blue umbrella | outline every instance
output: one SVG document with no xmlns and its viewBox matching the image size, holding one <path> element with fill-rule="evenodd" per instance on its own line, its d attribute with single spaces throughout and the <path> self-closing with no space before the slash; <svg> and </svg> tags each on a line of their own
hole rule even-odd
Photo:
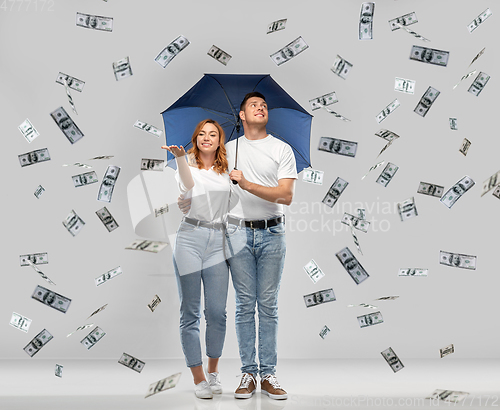
<svg viewBox="0 0 500 410">
<path fill-rule="evenodd" d="M 305 168 L 310 166 L 310 135 L 312 116 L 305 110 L 267 74 L 259 75 L 235 74 L 206 74 L 196 84 L 172 105 L 162 113 L 166 134 L 167 145 L 183 145 L 187 151 L 191 146 L 191 137 L 197 123 L 208 118 L 218 121 L 225 131 L 226 142 L 237 138 L 243 134 L 243 128 L 240 123 L 239 114 L 240 104 L 246 94 L 255 91 L 262 93 L 266 98 L 269 114 L 269 120 L 266 128 L 268 133 L 286 142 L 292 147 L 295 156 L 298 173 Z M 168 151 L 167 165 L 175 169 L 176 165 L 173 155 Z"/>
</svg>

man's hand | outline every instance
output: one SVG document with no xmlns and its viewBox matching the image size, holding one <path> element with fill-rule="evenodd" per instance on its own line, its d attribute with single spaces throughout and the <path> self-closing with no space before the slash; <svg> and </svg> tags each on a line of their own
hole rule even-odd
<svg viewBox="0 0 500 410">
<path fill-rule="evenodd" d="M 181 194 L 178 198 L 177 203 L 180 210 L 183 214 L 187 214 L 189 211 L 191 207 L 191 200 L 190 198 L 186 199 L 183 198 L 185 197 Z"/>
<path fill-rule="evenodd" d="M 246 180 L 241 170 L 237 170 L 233 169 L 229 175 L 230 179 L 238 182 L 238 183 L 242 189 L 247 190 L 248 187 L 250 183 L 248 180 Z"/>
</svg>

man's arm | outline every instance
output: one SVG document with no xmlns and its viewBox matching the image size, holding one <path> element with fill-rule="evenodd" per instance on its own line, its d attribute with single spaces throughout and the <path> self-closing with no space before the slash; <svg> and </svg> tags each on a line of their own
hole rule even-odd
<svg viewBox="0 0 500 410">
<path fill-rule="evenodd" d="M 230 178 L 237 181 L 241 188 L 258 197 L 268 201 L 280 204 L 291 205 L 294 193 L 295 179 L 293 178 L 283 178 L 278 180 L 278 186 L 274 187 L 268 187 L 253 183 L 245 179 L 242 171 L 234 170 L 230 174 Z"/>
</svg>

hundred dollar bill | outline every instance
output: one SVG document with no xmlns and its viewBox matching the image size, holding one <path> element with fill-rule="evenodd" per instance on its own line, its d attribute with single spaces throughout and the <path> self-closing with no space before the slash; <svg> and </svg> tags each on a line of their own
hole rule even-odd
<svg viewBox="0 0 500 410">
<path fill-rule="evenodd" d="M 97 327 L 91 331 L 84 339 L 82 339 L 80 343 L 84 345 L 87 349 L 88 350 L 92 347 L 106 334 L 103 330 L 98 327 Z"/>
<path fill-rule="evenodd" d="M 121 59 L 117 61 L 112 63 L 112 65 L 116 81 L 132 76 L 133 74 L 130 63 L 129 56 L 126 57 Z"/>
<path fill-rule="evenodd" d="M 382 355 L 394 372 L 394 373 L 402 369 L 404 366 L 400 360 L 391 347 L 389 347 L 389 348 L 381 352 Z"/>
<path fill-rule="evenodd" d="M 454 353 L 454 345 L 452 344 L 449 345 L 443 348 L 440 348 L 440 357 L 442 358 L 450 354 Z"/>
<path fill-rule="evenodd" d="M 93 312 L 87 319 L 99 313 L 104 310 L 107 306 L 109 304 L 106 304 L 102 306 Z"/>
<path fill-rule="evenodd" d="M 208 50 L 207 54 L 219 62 L 226 66 L 232 57 L 232 56 L 222 50 L 218 47 L 214 45 Z"/>
<path fill-rule="evenodd" d="M 76 14 L 76 25 L 81 27 L 108 32 L 112 32 L 113 28 L 113 18 L 86 14 L 78 12 Z"/>
<path fill-rule="evenodd" d="M 31 266 L 30 263 L 37 265 L 42 264 L 48 264 L 48 254 L 49 253 L 45 252 L 44 253 L 40 253 L 30 254 L 20 255 L 20 266 Z"/>
<path fill-rule="evenodd" d="M 450 128 L 452 130 L 458 130 L 458 127 L 457 118 L 449 118 Z"/>
<path fill-rule="evenodd" d="M 63 365 L 56 364 L 55 367 L 55 376 L 62 378 L 63 366 Z"/>
<path fill-rule="evenodd" d="M 152 159 L 142 158 L 141 161 L 141 170 L 159 171 L 163 171 L 164 167 L 164 160 Z"/>
<path fill-rule="evenodd" d="M 137 239 L 128 246 L 125 249 L 144 251 L 155 253 L 157 253 L 164 249 L 164 248 L 168 246 L 168 243 L 159 241 L 153 241 Z"/>
<path fill-rule="evenodd" d="M 299 37 L 278 51 L 270 55 L 270 57 L 273 61 L 278 66 L 288 61 L 305 50 L 309 47 L 300 35 Z"/>
<path fill-rule="evenodd" d="M 61 166 L 65 167 L 70 166 L 74 166 L 87 169 L 91 169 L 93 167 L 89 165 L 77 162 L 76 163 L 70 164 L 64 164 Z"/>
<path fill-rule="evenodd" d="M 157 128 L 144 122 L 137 120 L 134 125 L 134 127 L 141 129 L 157 137 L 161 137 L 161 136 L 163 132 Z"/>
<path fill-rule="evenodd" d="M 414 268 L 400 268 L 399 271 L 398 276 L 428 276 L 428 269 Z"/>
<path fill-rule="evenodd" d="M 180 379 L 181 373 L 177 373 L 175 374 L 170 376 L 157 382 L 151 384 L 145 397 L 146 398 L 171 388 L 174 388 Z"/>
<path fill-rule="evenodd" d="M 367 221 L 359 218 L 347 213 L 344 213 L 341 223 L 343 223 L 347 225 L 349 225 L 349 221 L 352 221 L 352 226 L 357 229 L 365 233 L 367 233 L 367 231 L 371 223 Z"/>
<path fill-rule="evenodd" d="M 139 373 L 142 371 L 146 363 L 126 353 L 123 353 L 118 362 L 119 363 Z"/>
<path fill-rule="evenodd" d="M 490 76 L 485 73 L 481 72 L 480 72 L 471 85 L 468 90 L 468 92 L 476 96 L 478 96 L 481 92 L 487 83 L 490 78 Z"/>
<path fill-rule="evenodd" d="M 327 107 L 320 107 L 322 108 L 326 111 L 331 114 L 337 118 L 338 118 L 346 122 L 350 122 L 351 120 L 343 116 L 332 110 L 331 110 Z"/>
<path fill-rule="evenodd" d="M 452 253 L 444 251 L 440 251 L 440 264 L 445 265 L 452 267 L 462 268 L 466 269 L 475 270 L 476 266 L 477 257 L 476 256 L 460 254 Z"/>
<path fill-rule="evenodd" d="M 81 139 L 84 135 L 78 127 L 67 113 L 63 107 L 59 107 L 50 114 L 53 119 L 69 141 L 73 144 Z"/>
<path fill-rule="evenodd" d="M 364 303 L 361 303 L 357 305 L 349 304 L 351 305 L 347 305 L 347 307 L 363 307 L 373 309 L 377 309 L 377 307 L 376 306 Z"/>
<path fill-rule="evenodd" d="M 326 339 L 324 338 L 330 333 L 330 329 L 325 325 L 321 330 L 319 334 L 319 335 L 322 339 Z"/>
<path fill-rule="evenodd" d="M 318 150 L 345 156 L 355 157 L 357 149 L 357 142 L 343 140 L 330 137 L 321 137 L 319 143 Z"/>
<path fill-rule="evenodd" d="M 441 197 L 440 201 L 450 209 L 462 195 L 463 196 L 470 188 L 476 184 L 469 176 L 465 175 L 463 178 L 454 185 Z"/>
<path fill-rule="evenodd" d="M 384 161 L 382 161 L 376 164 L 371 167 L 370 168 L 361 179 L 362 180 L 373 170 L 377 168 L 385 163 L 385 159 Z"/>
<path fill-rule="evenodd" d="M 21 167 L 27 166 L 41 162 L 47 161 L 51 159 L 49 152 L 47 148 L 42 148 L 44 149 L 35 150 L 24 154 L 18 155 L 18 157 Z"/>
<path fill-rule="evenodd" d="M 66 337 L 70 337 L 70 336 L 78 331 L 86 329 L 95 325 L 92 323 L 91 324 L 87 324 L 80 326 L 74 331 L 67 335 Z"/>
<path fill-rule="evenodd" d="M 317 305 L 336 300 L 334 293 L 332 288 L 308 294 L 303 296 L 306 306 L 306 307 L 317 306 Z"/>
<path fill-rule="evenodd" d="M 420 182 L 419 185 L 417 192 L 418 193 L 427 195 L 441 198 L 442 194 L 443 194 L 444 188 L 443 186 L 436 185 L 424 182 Z"/>
<path fill-rule="evenodd" d="M 355 282 L 358 285 L 369 277 L 369 275 L 359 262 L 357 260 L 347 246 L 336 254 L 337 258 Z"/>
<path fill-rule="evenodd" d="M 494 174 L 489 178 L 485 181 L 483 183 L 481 197 L 483 196 L 496 186 L 500 184 L 500 171 L 498 171 L 498 172 Z"/>
<path fill-rule="evenodd" d="M 81 229 L 85 224 L 85 222 L 78 216 L 74 210 L 73 209 L 70 213 L 62 223 L 67 228 L 68 232 L 75 236 L 81 231 Z"/>
<path fill-rule="evenodd" d="M 168 204 L 164 204 L 166 205 L 154 209 L 155 217 L 157 217 L 168 212 L 169 211 L 169 207 Z"/>
<path fill-rule="evenodd" d="M 14 327 L 26 333 L 27 333 L 31 324 L 32 320 L 19 314 L 13 311 L 11 319 L 9 324 Z"/>
<path fill-rule="evenodd" d="M 123 273 L 121 267 L 119 266 L 113 269 L 112 269 L 107 272 L 96 278 L 95 277 L 95 282 L 96 286 L 102 285 L 102 284 L 119 275 Z"/>
<path fill-rule="evenodd" d="M 427 399 L 436 400 L 441 400 L 445 402 L 453 403 L 457 403 L 461 401 L 466 398 L 470 394 L 467 392 L 455 391 L 436 389 L 431 396 L 425 398 Z"/>
<path fill-rule="evenodd" d="M 110 213 L 105 206 L 97 211 L 96 210 L 96 214 L 109 232 L 113 231 L 114 230 L 119 226 L 112 215 Z"/>
<path fill-rule="evenodd" d="M 63 296 L 43 287 L 38 285 L 33 293 L 32 298 L 56 310 L 66 313 L 71 303 L 71 299 Z"/>
<path fill-rule="evenodd" d="M 38 200 L 41 195 L 42 195 L 45 190 L 42 185 L 39 185 L 35 191 L 34 194 Z"/>
<path fill-rule="evenodd" d="M 311 261 L 306 264 L 303 268 L 314 284 L 318 282 L 319 280 L 325 276 L 325 275 L 313 259 L 311 259 Z"/>
<path fill-rule="evenodd" d="M 485 48 L 485 46 L 474 58 L 469 65 L 469 67 L 480 57 L 484 54 Z"/>
<path fill-rule="evenodd" d="M 411 50 L 410 59 L 416 61 L 425 62 L 423 63 L 438 65 L 443 66 L 447 66 L 449 55 L 449 51 L 438 50 L 414 45 Z"/>
<path fill-rule="evenodd" d="M 310 169 L 304 169 L 303 174 L 303 179 L 301 179 L 305 182 L 321 185 L 323 184 L 323 180 L 324 172 L 322 171 Z"/>
<path fill-rule="evenodd" d="M 28 259 L 28 264 L 45 280 L 50 284 L 55 285 L 57 285 L 49 278 L 34 264 L 29 260 Z"/>
<path fill-rule="evenodd" d="M 373 19 L 375 3 L 371 2 L 365 2 L 367 3 L 362 3 L 361 8 L 359 26 L 359 40 L 369 40 L 373 39 Z"/>
<path fill-rule="evenodd" d="M 311 107 L 313 111 L 321 108 L 335 103 L 338 102 L 335 91 L 330 93 L 326 94 L 316 98 L 309 100 Z"/>
<path fill-rule="evenodd" d="M 383 318 L 380 311 L 376 312 L 375 312 L 360 316 L 357 317 L 360 328 L 362 328 L 374 325 L 381 323 L 383 323 Z"/>
<path fill-rule="evenodd" d="M 394 300 L 400 297 L 398 296 L 384 296 L 386 297 L 381 297 L 373 300 Z"/>
<path fill-rule="evenodd" d="M 23 350 L 31 357 L 32 357 L 45 345 L 54 337 L 45 329 L 44 329 L 32 339 L 29 344 L 25 346 Z"/>
<path fill-rule="evenodd" d="M 115 157 L 113 156 L 98 156 L 96 157 L 88 159 L 91 160 L 96 160 L 109 159 Z"/>
<path fill-rule="evenodd" d="M 151 312 L 155 312 L 154 311 L 161 301 L 161 300 L 158 295 L 155 295 L 155 296 L 151 302 L 147 305 Z"/>
<path fill-rule="evenodd" d="M 426 38 L 412 30 L 399 23 L 396 23 L 397 26 L 418 39 L 419 39 L 426 42 L 430 42 L 430 40 Z"/>
<path fill-rule="evenodd" d="M 388 141 L 388 142 L 382 149 L 377 156 L 377 159 L 397 138 L 398 140 L 399 136 L 393 132 L 385 129 L 382 129 L 376 133 L 375 134 L 375 135 L 384 139 Z"/>
<path fill-rule="evenodd" d="M 164 68 L 172 61 L 174 57 L 187 47 L 190 43 L 188 39 L 184 36 L 180 35 L 168 45 L 155 57 L 155 61 Z"/>
<path fill-rule="evenodd" d="M 395 77 L 395 83 L 394 90 L 397 91 L 409 94 L 414 94 L 415 86 L 416 82 L 414 80 L 399 78 L 400 77 Z"/>
<path fill-rule="evenodd" d="M 462 81 L 475 74 L 476 72 L 476 70 L 474 70 L 468 73 L 463 76 L 462 77 L 456 85 L 454 85 L 453 89 L 455 89 Z"/>
<path fill-rule="evenodd" d="M 72 179 L 75 187 L 78 187 L 91 184 L 93 183 L 97 183 L 98 181 L 97 175 L 95 171 L 85 173 L 81 174 L 72 176 Z"/>
<path fill-rule="evenodd" d="M 464 156 L 466 156 L 471 144 L 471 142 L 466 138 L 464 138 L 464 139 L 459 150 Z"/>
<path fill-rule="evenodd" d="M 65 85 L 64 81 L 66 81 L 67 86 L 72 89 L 79 92 L 82 92 L 85 85 L 85 82 L 77 79 L 61 72 L 59 72 L 57 77 L 56 82 L 62 85 Z"/>
<path fill-rule="evenodd" d="M 385 119 L 386 119 L 388 115 L 392 113 L 395 109 L 399 107 L 400 105 L 399 101 L 396 99 L 392 102 L 381 111 L 376 117 L 377 122 L 380 123 Z"/>
<path fill-rule="evenodd" d="M 471 33 L 492 14 L 491 10 L 488 8 L 484 11 L 475 19 L 467 26 L 469 33 Z"/>
<path fill-rule="evenodd" d="M 491 194 L 494 196 L 500 199 L 500 186 L 497 186 L 493 193 Z"/>
<path fill-rule="evenodd" d="M 376 182 L 380 184 L 385 187 L 388 185 L 388 184 L 392 179 L 399 168 L 399 167 L 394 164 L 389 162 L 384 169 L 377 179 Z"/>
<path fill-rule="evenodd" d="M 331 208 L 335 205 L 338 199 L 349 183 L 339 177 L 338 177 L 331 186 L 322 201 L 323 203 Z"/>
<path fill-rule="evenodd" d="M 268 34 L 281 30 L 285 29 L 286 25 L 287 19 L 281 19 L 269 24 L 268 27 L 267 33 L 265 34 Z"/>
<path fill-rule="evenodd" d="M 333 72 L 340 77 L 344 79 L 346 79 L 346 78 L 350 71 L 353 66 L 353 65 L 339 55 L 337 55 L 332 67 L 331 66 L 331 71 Z"/>
<path fill-rule="evenodd" d="M 415 12 L 411 12 L 411 13 L 406 14 L 388 21 L 391 28 L 391 32 L 399 29 L 400 28 L 398 24 L 400 24 L 404 26 L 407 26 L 418 22 L 418 20 Z"/>
<path fill-rule="evenodd" d="M 414 112 L 423 117 L 425 116 L 439 95 L 440 93 L 438 90 L 430 86 L 429 86 L 425 93 L 424 93 L 416 107 L 415 106 Z"/>
<path fill-rule="evenodd" d="M 402 221 L 404 221 L 412 217 L 418 216 L 418 214 L 415 203 L 414 197 L 410 198 L 397 204 L 398 208 L 398 212 Z"/>
<path fill-rule="evenodd" d="M 27 141 L 30 143 L 36 138 L 40 135 L 37 130 L 36 130 L 28 118 L 22 124 L 18 126 L 18 128 Z"/>
<path fill-rule="evenodd" d="M 102 180 L 98 194 L 97 200 L 107 202 L 111 202 L 113 192 L 115 184 L 120 172 L 121 168 L 117 166 L 109 165 L 106 171 Z"/>
</svg>

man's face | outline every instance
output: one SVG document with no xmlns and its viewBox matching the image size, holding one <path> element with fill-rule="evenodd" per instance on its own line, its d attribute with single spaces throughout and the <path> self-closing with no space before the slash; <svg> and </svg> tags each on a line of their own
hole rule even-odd
<svg viewBox="0 0 500 410">
<path fill-rule="evenodd" d="M 334 140 L 332 145 L 332 149 L 336 152 L 339 152 L 341 147 L 341 142 L 338 140 Z"/>
<path fill-rule="evenodd" d="M 62 118 L 64 119 L 60 120 L 60 127 L 64 130 L 70 127 L 72 124 L 71 120 L 68 118 Z"/>
<path fill-rule="evenodd" d="M 455 266 L 459 266 L 460 264 L 460 256 L 455 254 L 452 257 L 452 264 Z"/>
<path fill-rule="evenodd" d="M 293 57 L 294 55 L 293 50 L 291 48 L 287 47 L 282 52 L 282 57 L 286 60 Z"/>
<path fill-rule="evenodd" d="M 426 61 L 431 61 L 433 56 L 433 52 L 429 49 L 425 49 L 422 55 L 422 59 Z"/>
<path fill-rule="evenodd" d="M 89 25 L 89 26 L 93 28 L 97 27 L 97 18 L 94 16 L 90 16 Z"/>
<path fill-rule="evenodd" d="M 240 111 L 240 116 L 243 121 L 250 125 L 258 125 L 256 124 L 266 125 L 268 121 L 268 110 L 266 102 L 262 98 L 258 97 L 252 97 L 247 101 L 243 111 Z"/>
</svg>

